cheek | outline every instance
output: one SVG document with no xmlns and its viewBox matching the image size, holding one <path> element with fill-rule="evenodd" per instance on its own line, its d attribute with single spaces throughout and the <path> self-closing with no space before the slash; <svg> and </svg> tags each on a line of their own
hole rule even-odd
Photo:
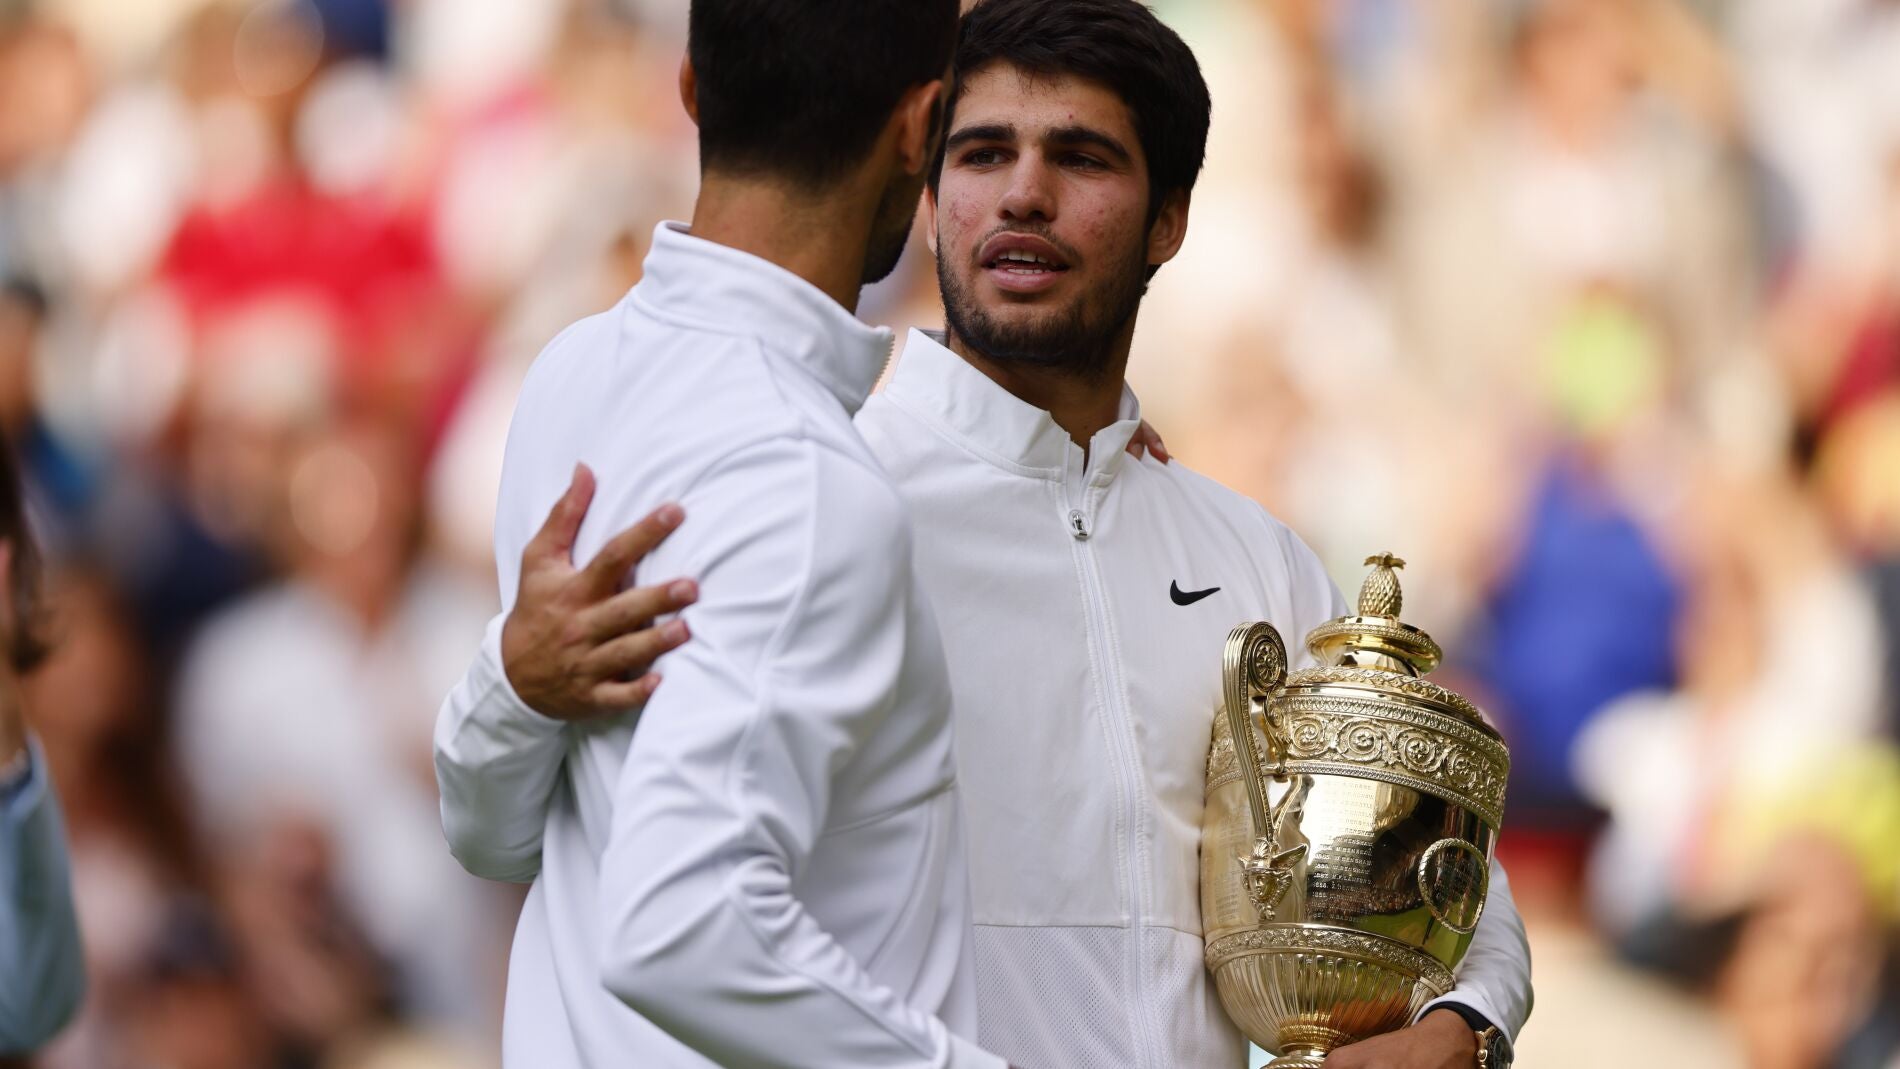
<svg viewBox="0 0 1900 1069">
<path fill-rule="evenodd" d="M 965 258 L 972 252 L 970 245 L 981 236 L 978 232 L 983 213 L 969 197 L 956 197 L 946 192 L 939 205 L 938 223 L 940 255 L 948 254 L 954 258 Z"/>
<path fill-rule="evenodd" d="M 1072 210 L 1072 218 L 1078 244 L 1097 258 L 1112 257 L 1131 247 L 1146 249 L 1147 241 L 1143 205 L 1122 196 L 1098 195 L 1079 197 Z"/>
</svg>

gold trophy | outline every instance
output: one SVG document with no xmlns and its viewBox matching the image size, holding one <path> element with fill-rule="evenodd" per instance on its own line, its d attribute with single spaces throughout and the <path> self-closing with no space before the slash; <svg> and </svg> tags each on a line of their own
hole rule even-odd
<svg viewBox="0 0 1900 1069">
<path fill-rule="evenodd" d="M 1425 632 L 1399 621 L 1402 598 L 1395 570 L 1405 563 L 1388 554 L 1367 560 L 1375 568 L 1360 590 L 1357 614 L 1322 624 L 1306 640 L 1319 665 L 1287 676 L 1287 653 L 1278 632 L 1266 622 L 1241 625 L 1228 636 L 1224 657 L 1224 709 L 1216 719 L 1207 772 L 1201 880 L 1206 963 L 1228 1014 L 1254 1043 L 1279 1055 L 1269 1068 L 1319 1067 L 1330 1050 L 1406 1026 L 1426 1002 L 1447 992 L 1484 907 L 1510 761 L 1501 739 L 1468 700 L 1423 678 L 1439 664 L 1443 652 Z"/>
</svg>

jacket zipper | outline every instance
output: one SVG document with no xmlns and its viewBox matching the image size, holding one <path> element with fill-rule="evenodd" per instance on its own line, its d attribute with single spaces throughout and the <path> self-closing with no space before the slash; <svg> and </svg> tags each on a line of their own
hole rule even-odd
<svg viewBox="0 0 1900 1069">
<path fill-rule="evenodd" d="M 1064 491 L 1067 524 L 1081 581 L 1089 645 L 1115 763 L 1126 863 L 1123 878 L 1129 909 L 1127 944 L 1124 950 L 1124 984 L 1134 1012 L 1130 1016 L 1136 1066 L 1151 1065 L 1151 1045 L 1148 997 L 1142 979 L 1147 905 L 1144 885 L 1147 857 L 1141 841 L 1140 782 L 1136 743 L 1120 665 L 1110 640 L 1112 633 L 1105 592 L 1091 543 L 1092 525 L 1084 508 L 1089 500 L 1087 470 L 1077 471 L 1078 451 L 1074 451 L 1065 466 Z"/>
</svg>

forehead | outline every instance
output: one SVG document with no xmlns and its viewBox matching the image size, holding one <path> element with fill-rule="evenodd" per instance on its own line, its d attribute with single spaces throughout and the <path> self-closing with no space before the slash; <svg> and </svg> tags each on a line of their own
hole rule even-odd
<svg viewBox="0 0 1900 1069">
<path fill-rule="evenodd" d="M 1069 74 L 1040 74 L 999 62 L 961 76 L 952 130 L 981 125 L 1011 125 L 1023 136 L 1034 137 L 1039 131 L 1078 126 L 1090 127 L 1117 138 L 1133 152 L 1140 152 L 1132 113 L 1116 92 L 1096 81 Z"/>
</svg>

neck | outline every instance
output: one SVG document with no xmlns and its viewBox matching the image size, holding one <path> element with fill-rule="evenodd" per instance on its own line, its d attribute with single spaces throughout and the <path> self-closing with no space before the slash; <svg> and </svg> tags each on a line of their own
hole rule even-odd
<svg viewBox="0 0 1900 1069">
<path fill-rule="evenodd" d="M 820 289 L 849 311 L 857 311 L 877 199 L 863 195 L 848 182 L 813 193 L 763 179 L 709 173 L 705 174 L 691 223 L 692 236 L 743 251 L 784 268 Z"/>
<path fill-rule="evenodd" d="M 1099 371 L 1083 371 L 1016 361 L 999 361 L 982 353 L 951 329 L 946 330 L 947 347 L 1017 398 L 1047 412 L 1082 450 L 1086 459 L 1094 435 L 1119 420 L 1126 368 L 1132 344 L 1134 317 L 1110 344 L 1108 353 L 1098 362 L 1089 362 Z"/>
</svg>

